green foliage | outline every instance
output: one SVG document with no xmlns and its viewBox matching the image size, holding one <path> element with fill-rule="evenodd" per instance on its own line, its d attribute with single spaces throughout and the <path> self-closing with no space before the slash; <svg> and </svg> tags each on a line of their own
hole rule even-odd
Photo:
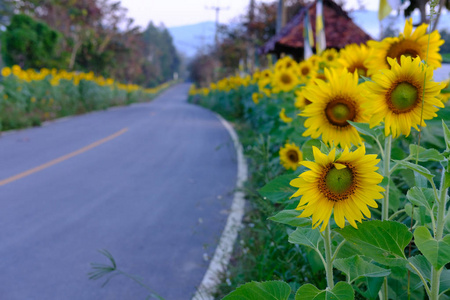
<svg viewBox="0 0 450 300">
<path fill-rule="evenodd" d="M 19 14 L 13 16 L 10 24 L 6 27 L 6 31 L 2 35 L 2 53 L 3 59 L 6 65 L 11 66 L 15 64 L 19 65 L 23 68 L 34 68 L 51 67 L 55 66 L 54 54 L 57 46 L 59 35 L 58 31 L 52 30 L 47 24 L 37 21 L 27 15 Z"/>
<path fill-rule="evenodd" d="M 290 174 L 286 175 L 279 176 L 275 178 L 275 179 L 271 181 L 258 191 L 264 199 L 267 199 L 274 203 L 283 202 L 290 198 L 296 191 L 297 189 L 289 184 L 291 180 L 292 180 L 298 176 Z"/>
<path fill-rule="evenodd" d="M 289 242 L 292 243 L 301 245 L 309 247 L 315 249 L 319 250 L 319 243 L 322 239 L 321 235 L 320 234 L 319 229 L 303 228 L 297 228 L 296 230 L 289 235 Z"/>
<path fill-rule="evenodd" d="M 298 289 L 297 294 L 296 292 L 295 300 L 354 300 L 354 293 L 352 287 L 348 283 L 344 282 L 339 282 L 330 290 L 320 290 L 313 285 L 309 284 L 304 285 Z"/>
<path fill-rule="evenodd" d="M 376 220 L 364 222 L 358 226 L 358 229 L 348 226 L 338 231 L 346 240 L 350 242 L 363 254 L 382 264 L 393 266 L 404 266 L 406 263 L 406 257 L 404 253 L 404 249 L 409 243 L 412 237 L 412 235 L 406 226 L 400 223 L 391 221 L 379 221 Z"/>
<path fill-rule="evenodd" d="M 446 264 L 450 262 L 450 235 L 445 236 L 443 239 L 438 241 L 433 238 L 431 234 L 427 228 L 423 226 L 419 226 L 414 232 L 414 236 L 415 242 L 417 246 L 422 253 L 433 266 L 434 267 L 439 270 Z"/>
<path fill-rule="evenodd" d="M 312 221 L 308 218 L 298 218 L 302 211 L 296 210 L 282 210 L 275 215 L 267 219 L 280 223 L 296 227 L 310 226 Z"/>
<path fill-rule="evenodd" d="M 334 262 L 334 266 L 339 270 L 345 273 L 348 277 L 348 281 L 352 282 L 362 277 L 383 277 L 387 276 L 392 272 L 388 269 L 385 269 L 378 266 L 365 260 L 358 255 L 356 255 L 351 257 L 342 259 L 336 259 Z"/>
<path fill-rule="evenodd" d="M 266 282 L 250 282 L 243 285 L 238 288 L 222 299 L 225 300 L 287 300 L 291 292 L 291 288 L 287 283 L 280 281 L 270 281 Z"/>
</svg>

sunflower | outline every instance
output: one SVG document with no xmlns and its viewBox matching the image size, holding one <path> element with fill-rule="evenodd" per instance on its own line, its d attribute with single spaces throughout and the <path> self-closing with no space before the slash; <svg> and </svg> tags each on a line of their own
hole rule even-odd
<svg viewBox="0 0 450 300">
<path fill-rule="evenodd" d="M 282 108 L 282 109 L 279 114 L 280 119 L 284 122 L 287 123 L 289 123 L 293 121 L 293 119 L 287 116 L 285 112 L 285 108 Z"/>
<path fill-rule="evenodd" d="M 279 154 L 280 158 L 280 162 L 286 170 L 290 169 L 295 170 L 298 168 L 299 164 L 303 159 L 303 156 L 301 151 L 298 146 L 293 143 L 289 144 L 290 143 L 286 143 L 285 146 L 280 149 Z"/>
<path fill-rule="evenodd" d="M 304 109 L 307 105 L 311 103 L 311 101 L 310 101 L 304 97 L 303 92 L 304 87 L 301 87 L 301 88 L 295 91 L 296 98 L 295 99 L 294 105 L 299 109 Z"/>
<path fill-rule="evenodd" d="M 303 136 L 310 136 L 317 139 L 322 134 L 322 139 L 325 143 L 350 147 L 352 144 L 356 145 L 361 143 L 361 139 L 356 129 L 347 122 L 348 121 L 368 123 L 369 119 L 362 104 L 367 100 L 363 96 L 364 84 L 358 85 L 358 74 L 349 72 L 343 69 L 341 71 L 325 69 L 325 74 L 329 81 L 315 80 L 316 84 L 311 84 L 305 87 L 303 96 L 312 102 L 308 104 L 300 115 L 307 117 L 304 124 L 307 129 L 304 131 Z"/>
<path fill-rule="evenodd" d="M 371 213 L 367 206 L 377 208 L 377 203 L 373 200 L 383 198 L 381 192 L 385 190 L 378 185 L 384 177 L 376 172 L 378 160 L 375 155 L 366 155 L 364 145 L 353 152 L 349 152 L 347 147 L 337 159 L 335 148 L 327 155 L 320 152 L 319 148 L 313 147 L 314 161 L 302 161 L 300 164 L 310 169 L 291 181 L 290 185 L 299 189 L 291 197 L 303 196 L 296 209 L 303 210 L 299 217 L 312 217 L 313 229 L 323 223 L 321 231 L 326 229 L 331 215 L 334 209 L 334 220 L 341 229 L 345 226 L 345 218 L 353 227 L 357 228 L 356 221 L 361 222 L 364 217 L 371 218 Z"/>
<path fill-rule="evenodd" d="M 277 62 L 275 65 L 275 69 L 276 71 L 280 71 L 286 69 L 291 71 L 295 73 L 296 74 L 298 74 L 298 65 L 296 61 L 290 57 L 288 56 L 286 56 L 277 61 Z"/>
<path fill-rule="evenodd" d="M 403 33 L 401 33 L 399 37 L 386 38 L 379 42 L 375 41 L 368 41 L 368 46 L 373 49 L 372 53 L 366 63 L 370 73 L 375 73 L 381 69 L 389 69 L 388 58 L 396 59 L 399 63 L 401 56 L 410 56 L 414 58 L 418 56 L 423 60 L 427 59 L 427 64 L 435 68 L 441 67 L 442 56 L 439 53 L 439 48 L 444 42 L 437 30 L 433 31 L 428 38 L 428 36 L 426 32 L 428 25 L 424 24 L 418 26 L 414 32 L 412 32 L 413 27 L 411 18 L 406 21 Z M 427 46 L 428 48 L 428 60 L 427 57 Z M 428 45 L 428 39 L 429 39 L 429 46 Z"/>
<path fill-rule="evenodd" d="M 340 51 L 340 57 L 338 60 L 339 63 L 351 73 L 357 72 L 360 75 L 367 76 L 367 68 L 364 64 L 365 60 L 369 57 L 369 48 L 363 44 L 359 45 L 355 44 L 350 44 Z"/>
<path fill-rule="evenodd" d="M 261 98 L 262 98 L 262 94 L 258 93 L 259 92 L 254 92 L 252 95 L 252 101 L 256 104 L 258 104 Z"/>
<path fill-rule="evenodd" d="M 283 69 L 275 71 L 274 75 L 272 79 L 272 85 L 274 89 L 274 91 L 279 91 L 288 92 L 294 89 L 299 83 L 298 77 L 295 74 L 292 70 L 286 69 Z"/>
<path fill-rule="evenodd" d="M 2 68 L 1 73 L 3 77 L 7 77 L 12 73 L 11 68 L 7 67 L 3 67 L 5 68 Z"/>
<path fill-rule="evenodd" d="M 436 112 L 439 107 L 444 107 L 443 103 L 437 98 L 443 86 L 439 83 L 432 81 L 433 75 L 433 68 L 421 63 L 420 57 L 413 58 L 402 56 L 400 65 L 395 59 L 387 58 L 391 69 L 379 74 L 375 74 L 372 78 L 373 82 L 367 82 L 367 96 L 369 99 L 367 108 L 373 113 L 370 122 L 371 127 L 378 125 L 384 120 L 386 137 L 391 131 L 394 138 L 402 134 L 408 136 L 411 130 L 411 126 L 419 130 L 417 125 L 426 126 L 425 121 L 437 116 Z"/>
<path fill-rule="evenodd" d="M 299 76 L 301 82 L 307 82 L 310 78 L 314 76 L 316 72 L 316 68 L 313 64 L 313 63 L 308 60 L 307 61 L 303 61 L 298 64 Z"/>
<path fill-rule="evenodd" d="M 258 85 L 260 89 L 262 89 L 268 85 L 272 80 L 273 74 L 270 70 L 265 70 L 261 72 L 258 81 Z"/>
<path fill-rule="evenodd" d="M 330 48 L 331 49 L 326 49 L 321 55 L 326 64 L 330 66 L 335 64 L 336 63 L 339 56 L 339 54 L 336 49 Z"/>
</svg>

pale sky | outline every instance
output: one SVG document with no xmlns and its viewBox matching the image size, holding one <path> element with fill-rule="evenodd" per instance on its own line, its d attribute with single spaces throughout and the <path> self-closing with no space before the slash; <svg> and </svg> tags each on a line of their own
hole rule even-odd
<svg viewBox="0 0 450 300">
<path fill-rule="evenodd" d="M 207 8 L 216 7 L 223 7 L 219 14 L 219 23 L 228 23 L 233 19 L 240 15 L 244 14 L 249 4 L 250 0 L 121 0 L 122 6 L 128 9 L 128 17 L 135 19 L 135 24 L 145 28 L 150 20 L 157 25 L 164 23 L 166 27 L 170 27 L 194 24 L 205 21 L 215 21 L 215 10 Z M 363 4 L 368 10 L 378 10 L 379 0 L 347 0 L 344 9 L 358 8 L 358 3 Z M 256 2 L 271 2 L 274 0 L 256 0 Z"/>
</svg>

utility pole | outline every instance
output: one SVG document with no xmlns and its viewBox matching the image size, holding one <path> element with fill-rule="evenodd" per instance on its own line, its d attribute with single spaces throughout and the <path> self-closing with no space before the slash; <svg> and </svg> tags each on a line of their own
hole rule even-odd
<svg viewBox="0 0 450 300">
<path fill-rule="evenodd" d="M 219 14 L 221 10 L 227 10 L 230 8 L 228 7 L 221 7 L 217 5 L 218 6 L 208 6 L 210 7 L 205 6 L 206 10 L 207 9 L 215 10 L 216 14 L 215 27 L 215 40 L 216 56 L 217 56 L 214 63 L 214 81 L 217 81 L 219 77 L 219 72 L 220 64 L 218 55 L 219 41 L 218 35 L 219 21 Z"/>
<path fill-rule="evenodd" d="M 212 6 L 206 7 L 206 9 L 215 10 L 216 15 L 215 26 L 215 41 L 216 47 L 218 44 L 218 36 L 219 18 L 219 14 L 221 10 L 227 10 L 230 8 L 228 7 Z"/>
<path fill-rule="evenodd" d="M 255 37 L 254 30 L 255 6 L 255 0 L 250 0 L 248 19 L 249 17 L 248 24 L 248 29 L 247 27 L 248 34 L 247 57 L 247 68 L 250 73 L 254 73 L 255 61 Z"/>
</svg>

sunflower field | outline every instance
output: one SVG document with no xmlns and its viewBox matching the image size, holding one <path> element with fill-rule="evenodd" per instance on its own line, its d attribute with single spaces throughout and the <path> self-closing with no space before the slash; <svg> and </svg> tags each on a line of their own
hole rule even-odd
<svg viewBox="0 0 450 300">
<path fill-rule="evenodd" d="M 359 45 L 349 45 L 339 51 L 330 48 L 299 63 L 286 56 L 267 69 L 248 75 L 239 75 L 223 79 L 206 88 L 190 88 L 190 101 L 215 110 L 235 123 L 250 164 L 250 177 L 246 190 L 249 207 L 230 266 L 217 293 L 218 298 L 233 299 L 450 299 L 450 216 L 448 203 L 450 182 L 450 93 L 449 82 L 434 82 L 433 71 L 441 66 L 440 46 L 444 43 L 437 31 L 427 33 L 428 25 L 423 24 L 414 29 L 409 19 L 399 36 Z"/>
<path fill-rule="evenodd" d="M 124 84 L 116 82 L 111 78 L 105 78 L 101 76 L 95 76 L 93 72 L 86 73 L 82 72 L 69 72 L 62 70 L 42 68 L 38 71 L 31 69 L 23 70 L 17 64 L 12 67 L 5 67 L 1 70 L 0 89 L 0 130 L 7 130 L 39 125 L 44 121 L 75 114 L 79 114 L 90 111 L 104 109 L 113 106 L 124 105 L 140 101 L 148 101 L 154 98 L 159 92 L 168 87 L 171 83 L 166 83 L 154 88 L 145 89 L 133 84 Z"/>
</svg>

